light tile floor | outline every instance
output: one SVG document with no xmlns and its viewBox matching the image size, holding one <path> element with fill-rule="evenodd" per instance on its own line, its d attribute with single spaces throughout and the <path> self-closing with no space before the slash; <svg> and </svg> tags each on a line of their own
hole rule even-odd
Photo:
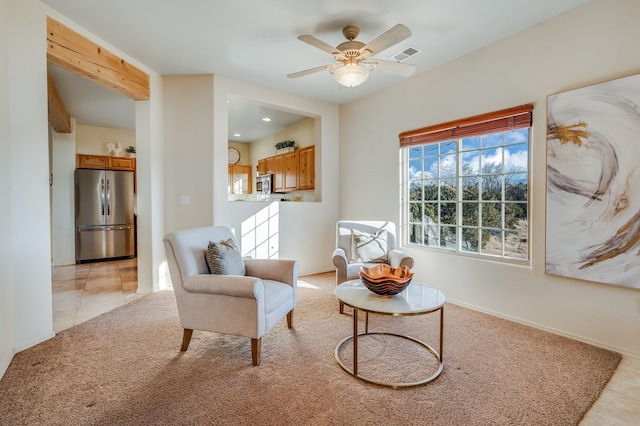
<svg viewBox="0 0 640 426">
<path fill-rule="evenodd" d="M 142 296 L 136 293 L 137 289 L 137 259 L 132 259 L 59 266 L 53 266 L 52 271 L 53 316 L 54 332 L 59 332 L 110 311 Z"/>
<path fill-rule="evenodd" d="M 618 367 L 614 375 L 609 382 L 596 402 L 579 425 L 583 426 L 623 426 L 640 425 L 640 358 L 624 357 Z"/>
<path fill-rule="evenodd" d="M 100 315 L 125 304 L 142 296 L 136 293 L 137 287 L 137 259 L 125 260 L 53 267 L 53 315 L 54 329 L 56 333 Z M 640 358 L 624 357 L 614 375 L 599 398 L 580 424 L 582 426 L 617 426 L 640 425 Z"/>
</svg>

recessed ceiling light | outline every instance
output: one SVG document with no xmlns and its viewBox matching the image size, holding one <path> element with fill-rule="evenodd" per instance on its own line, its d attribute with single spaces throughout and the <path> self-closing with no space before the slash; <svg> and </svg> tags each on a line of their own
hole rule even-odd
<svg viewBox="0 0 640 426">
<path fill-rule="evenodd" d="M 261 119 L 263 120 L 261 121 L 270 122 L 271 120 L 271 119 L 267 117 L 265 117 Z"/>
<path fill-rule="evenodd" d="M 238 133 L 234 133 L 233 136 L 235 137 L 239 137 L 242 135 Z"/>
</svg>

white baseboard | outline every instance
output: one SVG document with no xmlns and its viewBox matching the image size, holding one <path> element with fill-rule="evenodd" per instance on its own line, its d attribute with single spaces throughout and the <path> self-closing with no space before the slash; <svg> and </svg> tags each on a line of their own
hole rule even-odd
<svg viewBox="0 0 640 426">
<path fill-rule="evenodd" d="M 640 358 L 640 354 L 628 351 L 624 349 L 578 335 L 548 326 L 514 317 L 461 302 L 455 300 L 447 299 L 447 302 L 496 317 L 511 321 L 555 334 L 605 349 L 620 353 L 625 357 Z"/>
<path fill-rule="evenodd" d="M 15 352 L 17 353 L 43 342 L 52 338 L 55 337 L 55 334 L 52 330 L 52 332 L 45 335 L 39 338 L 34 339 L 28 342 L 26 342 L 14 348 Z"/>
<path fill-rule="evenodd" d="M 5 356 L 1 363 L 0 364 L 0 377 L 1 379 L 4 375 L 13 358 L 15 354 L 15 350 L 10 350 Z"/>
</svg>

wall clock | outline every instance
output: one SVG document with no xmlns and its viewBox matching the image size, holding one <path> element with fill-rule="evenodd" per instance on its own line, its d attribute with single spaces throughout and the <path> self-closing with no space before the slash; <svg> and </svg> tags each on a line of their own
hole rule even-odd
<svg viewBox="0 0 640 426">
<path fill-rule="evenodd" d="M 231 164 L 235 164 L 239 162 L 240 158 L 240 154 L 238 150 L 234 148 L 229 148 L 228 151 L 228 163 Z"/>
</svg>

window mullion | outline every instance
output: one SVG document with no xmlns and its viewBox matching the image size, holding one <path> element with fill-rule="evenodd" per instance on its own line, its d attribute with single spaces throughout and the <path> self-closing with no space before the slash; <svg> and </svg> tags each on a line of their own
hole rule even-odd
<svg viewBox="0 0 640 426">
<path fill-rule="evenodd" d="M 456 179 L 457 183 L 456 194 L 457 199 L 456 208 L 456 251 L 460 253 L 463 242 L 463 236 L 462 223 L 463 225 L 462 214 L 463 211 L 462 206 L 463 195 L 462 191 L 463 185 L 462 178 L 463 164 L 461 156 L 462 154 L 462 139 L 457 139 L 457 164 Z"/>
</svg>

